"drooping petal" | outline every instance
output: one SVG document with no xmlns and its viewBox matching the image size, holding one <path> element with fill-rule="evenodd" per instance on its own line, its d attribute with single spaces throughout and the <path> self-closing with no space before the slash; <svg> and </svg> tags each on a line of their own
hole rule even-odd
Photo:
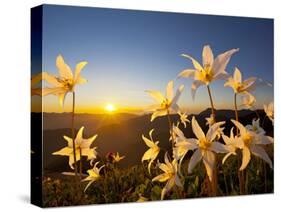
<svg viewBox="0 0 281 212">
<path fill-rule="evenodd" d="M 217 56 L 213 64 L 213 70 L 215 74 L 219 73 L 224 72 L 227 65 L 230 59 L 233 54 L 239 51 L 239 49 L 232 49 L 230 50 L 225 52 Z"/>
<path fill-rule="evenodd" d="M 177 103 L 184 88 L 184 85 L 181 85 L 177 90 L 175 95 L 172 100 L 171 107 L 174 107 Z"/>
<path fill-rule="evenodd" d="M 251 158 L 251 154 L 249 148 L 245 146 L 242 150 L 242 156 L 243 154 L 242 158 L 242 162 L 241 166 L 239 170 L 241 171 L 245 169 L 247 166 Z"/>
<path fill-rule="evenodd" d="M 187 58 L 191 60 L 195 69 L 201 71 L 203 69 L 199 62 L 194 59 L 194 58 L 190 56 L 185 54 L 181 54 L 181 56 Z"/>
<path fill-rule="evenodd" d="M 151 123 L 155 118 L 167 115 L 167 110 L 158 110 L 154 112 L 151 117 Z"/>
<path fill-rule="evenodd" d="M 63 107 L 64 107 L 64 105 L 65 97 L 67 93 L 62 93 L 58 95 L 59 99 L 60 106 Z"/>
<path fill-rule="evenodd" d="M 191 173 L 194 168 L 202 158 L 202 154 L 200 149 L 197 149 L 193 154 L 190 160 L 188 167 L 188 173 Z"/>
<path fill-rule="evenodd" d="M 71 70 L 69 66 L 65 63 L 63 57 L 60 55 L 59 55 L 56 60 L 56 65 L 59 71 L 61 77 L 65 79 L 73 79 L 73 75 Z"/>
<path fill-rule="evenodd" d="M 203 162 L 205 166 L 207 174 L 211 182 L 213 179 L 213 173 L 215 161 L 215 154 L 213 152 L 209 151 L 204 151 L 203 154 Z"/>
<path fill-rule="evenodd" d="M 168 100 L 172 100 L 173 96 L 173 92 L 174 82 L 173 81 L 169 81 L 166 88 L 166 97 Z"/>
<path fill-rule="evenodd" d="M 202 60 L 203 66 L 212 66 L 213 64 L 214 58 L 213 53 L 209 45 L 205 45 L 203 49 L 202 56 Z"/>
<path fill-rule="evenodd" d="M 192 122 L 192 128 L 193 132 L 198 139 L 199 140 L 203 140 L 205 139 L 205 135 L 203 131 L 199 125 L 197 121 L 193 115 Z"/>
<path fill-rule="evenodd" d="M 77 81 L 80 77 L 80 73 L 83 68 L 88 64 L 86 61 L 82 61 L 84 62 L 81 62 L 76 65 L 74 78 L 74 82 L 77 83 Z"/>
<path fill-rule="evenodd" d="M 196 70 L 192 69 L 186 69 L 182 71 L 178 74 L 178 78 L 184 78 L 193 77 Z"/>
<path fill-rule="evenodd" d="M 230 153 L 227 153 L 224 157 L 222 161 L 222 163 L 223 165 L 228 158 L 230 156 L 234 154 L 233 152 L 228 152 Z"/>
<path fill-rule="evenodd" d="M 250 147 L 251 151 L 255 156 L 259 157 L 269 164 L 270 168 L 272 168 L 272 162 L 265 150 L 261 147 L 257 145 L 254 145 Z"/>
<path fill-rule="evenodd" d="M 46 96 L 51 94 L 54 95 L 59 95 L 64 93 L 67 91 L 62 87 L 54 87 L 50 88 L 47 87 L 43 88 L 42 89 L 42 96 Z"/>
<path fill-rule="evenodd" d="M 171 189 L 175 184 L 175 180 L 174 179 L 170 179 L 162 190 L 161 195 L 161 200 L 163 200 L 166 193 L 170 191 Z"/>
<path fill-rule="evenodd" d="M 204 85 L 204 82 L 196 80 L 194 81 L 193 82 L 191 88 L 192 99 L 194 100 L 195 99 L 195 95 L 197 90 L 200 86 Z"/>
<path fill-rule="evenodd" d="M 84 190 L 85 193 L 86 191 L 89 187 L 94 181 L 90 181 L 87 185 Z M 88 180 L 87 179 L 87 181 L 88 181 Z"/>
</svg>

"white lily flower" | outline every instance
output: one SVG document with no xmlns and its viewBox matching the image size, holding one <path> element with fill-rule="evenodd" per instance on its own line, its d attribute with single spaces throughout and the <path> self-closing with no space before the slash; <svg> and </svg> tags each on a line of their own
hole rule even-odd
<svg viewBox="0 0 281 212">
<path fill-rule="evenodd" d="M 269 164 L 270 168 L 272 168 L 272 162 L 271 160 L 264 149 L 263 149 L 261 145 L 273 144 L 273 138 L 269 136 L 266 136 L 262 134 L 258 134 L 254 132 L 249 130 L 241 124 L 241 123 L 234 120 L 231 120 L 239 130 L 240 134 L 239 139 L 241 139 L 243 143 L 242 150 L 243 157 L 242 160 L 242 164 L 240 168 L 240 171 L 245 169 L 250 161 L 251 157 L 251 153 L 252 154 L 262 159 Z"/>
<path fill-rule="evenodd" d="M 251 94 L 247 92 L 246 94 L 241 97 L 242 101 L 242 105 L 240 105 L 248 109 L 253 108 L 256 102 L 256 100 L 255 96 L 254 96 Z"/>
<path fill-rule="evenodd" d="M 193 150 L 197 148 L 196 142 L 194 139 L 194 142 L 190 142 L 191 139 L 188 140 L 184 135 L 183 133 L 178 127 L 174 126 L 173 129 L 174 134 L 175 132 L 176 143 L 174 148 L 173 149 L 173 156 L 178 162 L 179 160 L 179 172 L 181 176 L 181 165 L 183 160 L 185 156 L 189 150 Z"/>
<path fill-rule="evenodd" d="M 206 125 L 210 127 L 214 124 L 216 123 L 215 120 L 213 113 L 212 115 L 211 113 L 210 117 L 205 118 L 206 120 Z"/>
<path fill-rule="evenodd" d="M 185 140 L 193 145 L 196 145 L 196 149 L 191 158 L 189 163 L 188 172 L 192 172 L 193 168 L 197 165 L 199 161 L 203 160 L 204 165 L 206 169 L 207 174 L 211 182 L 213 179 L 213 171 L 215 163 L 215 153 L 227 153 L 228 149 L 222 144 L 216 141 L 218 133 L 218 129 L 226 122 L 218 122 L 212 125 L 209 129 L 206 136 L 196 120 L 194 116 L 192 119 L 192 128 L 194 135 L 195 133 L 196 138 L 188 139 Z"/>
<path fill-rule="evenodd" d="M 224 164 L 228 157 L 232 155 L 237 155 L 236 151 L 238 150 L 236 149 L 241 149 L 243 147 L 243 143 L 241 139 L 238 138 L 238 136 L 234 136 L 233 132 L 233 128 L 232 128 L 230 133 L 230 137 L 226 136 L 227 135 L 222 135 L 222 137 L 225 143 L 225 145 L 229 152 L 225 155 L 222 161 L 222 164 Z"/>
<path fill-rule="evenodd" d="M 65 97 L 68 92 L 73 92 L 76 85 L 79 84 L 83 84 L 87 82 L 87 80 L 81 77 L 80 74 L 81 70 L 88 64 L 84 61 L 77 64 L 76 66 L 74 76 L 71 69 L 64 61 L 63 56 L 59 55 L 56 60 L 56 65 L 60 75 L 59 77 L 52 75 L 46 72 L 42 72 L 42 80 L 46 80 L 49 84 L 53 86 L 54 87 L 47 87 L 42 89 L 42 96 L 45 96 L 50 94 L 57 95 L 59 98 L 60 105 L 63 106 Z"/>
<path fill-rule="evenodd" d="M 274 123 L 274 105 L 273 101 L 271 102 L 267 105 L 264 105 L 264 110 L 266 114 L 266 115 L 272 122 L 273 125 Z"/>
<path fill-rule="evenodd" d="M 186 123 L 190 123 L 190 122 L 187 118 L 187 114 L 185 113 L 178 112 L 179 117 L 180 115 L 180 119 L 181 123 L 185 126 L 183 127 L 186 128 Z"/>
<path fill-rule="evenodd" d="M 256 83 L 257 78 L 256 77 L 252 77 L 247 79 L 243 81 L 242 79 L 242 75 L 239 69 L 236 67 L 234 72 L 233 77 L 229 77 L 227 81 L 225 82 L 224 86 L 227 87 L 227 86 L 232 88 L 234 91 L 234 93 L 246 93 L 254 90 L 256 86 L 255 81 Z"/>
<path fill-rule="evenodd" d="M 87 189 L 91 184 L 99 179 L 100 179 L 101 175 L 100 177 L 100 171 L 104 166 L 104 165 L 99 168 L 97 168 L 97 166 L 99 162 L 96 162 L 93 168 L 89 170 L 87 170 L 87 173 L 90 175 L 81 181 L 83 182 L 86 181 L 90 181 L 87 185 L 84 190 L 85 193 Z"/>
<path fill-rule="evenodd" d="M 113 162 L 116 163 L 120 161 L 125 158 L 125 156 L 121 156 L 120 157 L 119 152 L 115 153 L 117 154 L 113 154 Z"/>
<path fill-rule="evenodd" d="M 257 134 L 265 135 L 265 131 L 260 125 L 260 121 L 258 118 L 257 120 L 255 119 L 252 120 L 252 125 L 247 125 L 245 126 L 247 130 L 248 129 L 250 131 L 252 131 L 256 133 Z"/>
<path fill-rule="evenodd" d="M 154 130 L 153 128 L 149 133 L 150 139 L 146 138 L 143 134 L 142 136 L 142 140 L 143 139 L 145 143 L 149 148 L 144 154 L 142 158 L 142 162 L 146 160 L 150 161 L 149 162 L 148 167 L 149 175 L 150 173 L 150 168 L 152 163 L 157 157 L 160 151 L 160 148 L 158 146 L 159 141 L 154 142 L 152 136 L 152 134 Z"/>
<path fill-rule="evenodd" d="M 163 200 L 166 193 L 170 191 L 174 185 L 181 187 L 183 186 L 177 173 L 178 169 L 178 166 L 177 161 L 175 158 L 171 163 L 169 160 L 166 152 L 164 160 L 166 162 L 159 165 L 159 167 L 164 173 L 157 176 L 152 179 L 152 181 L 167 182 L 165 186 L 162 190 L 161 195 L 161 200 Z"/>
<path fill-rule="evenodd" d="M 177 90 L 175 96 L 173 92 L 174 83 L 175 82 L 171 81 L 167 84 L 166 91 L 166 95 L 165 97 L 158 91 L 147 90 L 146 92 L 150 94 L 150 95 L 159 105 L 154 112 L 151 117 L 151 121 L 152 121 L 157 117 L 164 116 L 168 114 L 168 113 L 175 112 L 179 111 L 179 107 L 177 103 L 182 92 L 184 88 L 184 85 L 181 85 Z"/>
<path fill-rule="evenodd" d="M 204 85 L 208 85 L 212 82 L 216 80 L 225 78 L 228 74 L 225 70 L 228 63 L 232 55 L 238 51 L 240 50 L 238 49 L 232 49 L 223 53 L 219 55 L 214 59 L 213 53 L 209 45 L 205 45 L 203 49 L 202 56 L 202 62 L 203 66 L 191 56 L 184 54 L 181 55 L 191 60 L 193 64 L 194 68 L 195 69 L 187 69 L 182 71 L 178 76 L 178 77 L 182 77 L 187 78 L 191 77 L 195 80 L 192 84 L 192 96 L 194 99 L 196 91 L 200 86 Z"/>
<path fill-rule="evenodd" d="M 75 139 L 74 141 L 75 145 L 76 161 L 79 161 L 80 159 L 80 150 L 82 155 L 87 157 L 87 160 L 94 160 L 97 156 L 97 152 L 96 154 L 95 148 L 90 148 L 94 140 L 96 139 L 97 135 L 95 135 L 87 139 L 84 139 L 83 137 L 83 133 L 84 127 L 81 127 L 77 134 Z M 51 154 L 55 155 L 68 156 L 69 158 L 69 166 L 73 169 L 75 168 L 73 167 L 74 161 L 73 142 L 72 138 L 68 137 L 69 136 L 64 136 L 64 139 L 68 142 L 68 146 L 63 148 L 60 150 Z"/>
</svg>

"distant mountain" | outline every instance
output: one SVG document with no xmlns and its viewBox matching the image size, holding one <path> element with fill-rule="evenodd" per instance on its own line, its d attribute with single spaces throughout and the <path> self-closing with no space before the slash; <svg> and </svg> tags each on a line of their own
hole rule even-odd
<svg viewBox="0 0 281 212">
<path fill-rule="evenodd" d="M 94 126 L 86 131 L 84 137 L 90 136 L 97 133 L 99 135 L 93 145 L 98 147 L 97 151 L 102 157 L 107 154 L 105 153 L 118 151 L 121 155 L 125 155 L 127 157 L 120 162 L 120 166 L 132 166 L 130 165 L 141 163 L 141 157 L 147 148 L 142 139 L 142 133 L 147 137 L 149 131 L 154 128 L 155 130 L 153 136 L 154 140 L 160 140 L 160 147 L 164 149 L 171 149 L 171 144 L 169 140 L 168 141 L 169 135 L 168 121 L 166 116 L 157 118 L 154 122 L 150 122 L 151 115 L 135 116 L 124 118 L 118 122 L 97 127 L 95 125 L 96 123 L 94 118 L 86 119 L 92 116 L 85 116 L 82 118 L 77 115 L 77 119 L 81 121 L 86 120 L 88 126 Z M 67 157 L 53 156 L 51 153 L 65 147 L 66 143 L 63 138 L 63 135 L 71 136 L 71 130 L 66 128 L 61 129 L 44 130 L 43 143 L 43 161 L 44 169 L 50 171 L 69 171 Z M 229 132 L 233 125 L 229 119 L 234 118 L 234 111 L 228 110 L 217 110 L 216 112 L 218 121 L 226 120 L 225 132 Z M 240 110 L 239 115 L 240 121 L 244 124 L 250 124 L 253 118 L 257 117 L 255 112 L 248 110 Z M 205 118 L 210 116 L 210 108 L 194 116 L 195 117 L 205 132 L 207 129 Z M 269 134 L 273 134 L 273 130 L 271 122 L 265 119 L 264 125 L 266 130 Z M 183 131 L 187 137 L 192 137 L 194 136 L 190 125 L 188 123 L 187 128 L 183 129 L 181 125 Z M 178 115 L 172 115 L 171 118 L 174 123 L 178 120 Z M 258 111 L 259 116 L 263 119 L 264 115 L 264 111 Z M 187 118 L 191 119 L 193 115 L 191 115 Z M 65 119 L 69 119 L 66 115 Z"/>
<path fill-rule="evenodd" d="M 76 114 L 75 117 L 75 128 L 79 129 L 81 126 L 85 126 L 85 130 L 96 130 L 101 127 L 108 125 L 115 124 L 119 124 L 119 123 L 138 116 L 133 114 L 127 113 L 104 114 L 88 114 L 84 113 L 86 114 Z M 43 113 L 43 126 L 44 130 L 69 128 L 71 125 L 71 113 Z"/>
</svg>

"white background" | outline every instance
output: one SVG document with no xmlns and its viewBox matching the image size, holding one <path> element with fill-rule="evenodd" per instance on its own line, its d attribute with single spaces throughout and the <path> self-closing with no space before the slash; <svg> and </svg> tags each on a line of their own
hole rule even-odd
<svg viewBox="0 0 281 212">
<path fill-rule="evenodd" d="M 70 1 L 62 0 L 44 1 L 26 0 L 2 0 L 0 6 L 0 89 L 1 93 L 0 106 L 0 211 L 16 210 L 25 211 L 32 211 L 39 210 L 39 208 L 29 204 L 29 197 L 30 185 L 29 181 L 30 173 L 29 159 L 30 153 L 30 120 L 29 116 L 30 108 L 30 92 L 29 88 L 30 74 L 30 8 L 42 3 L 65 4 L 90 6 L 168 11 L 211 14 L 264 17 L 275 18 L 275 106 L 276 110 L 275 139 L 275 195 L 260 195 L 243 197 L 215 198 L 187 200 L 169 201 L 140 204 L 131 203 L 129 204 L 118 204 L 98 206 L 71 207 L 56 209 L 62 211 L 68 210 L 71 211 L 75 210 L 90 211 L 96 210 L 109 211 L 116 210 L 121 211 L 142 211 L 146 210 L 169 211 L 201 211 L 206 210 L 217 211 L 260 211 L 276 209 L 281 204 L 280 169 L 281 171 L 280 162 L 281 157 L 280 152 L 280 126 L 279 107 L 281 106 L 280 99 L 280 74 L 281 68 L 280 63 L 281 23 L 280 6 L 277 0 L 176 0 L 103 0 L 97 1 L 91 0 L 74 0 Z"/>
</svg>

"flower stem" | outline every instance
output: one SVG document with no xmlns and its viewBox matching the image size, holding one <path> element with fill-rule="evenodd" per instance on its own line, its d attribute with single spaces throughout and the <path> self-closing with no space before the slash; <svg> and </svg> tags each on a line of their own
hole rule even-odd
<svg viewBox="0 0 281 212">
<path fill-rule="evenodd" d="M 74 161 L 75 177 L 77 185 L 78 185 L 77 167 L 76 153 L 75 138 L 74 124 L 75 108 L 75 93 L 73 90 L 72 95 L 73 93 L 72 109 L 72 128 L 71 126 L 72 134 L 73 149 Z"/>
<path fill-rule="evenodd" d="M 211 92 L 210 87 L 211 86 L 207 85 L 207 88 L 210 101 L 212 112 L 212 114 L 215 121 L 215 110 L 213 101 Z"/>
<path fill-rule="evenodd" d="M 237 99 L 237 93 L 234 93 L 234 105 L 235 115 L 235 119 L 238 123 L 239 119 L 238 114 Z M 238 136 L 238 127 L 236 127 L 236 131 L 237 129 L 236 133 Z"/>
<path fill-rule="evenodd" d="M 211 182 L 212 192 L 213 194 L 211 195 L 216 196 L 217 194 L 217 185 L 218 181 L 217 176 L 217 158 L 215 154 L 214 168 L 213 173 L 213 180 Z M 215 110 L 213 101 L 211 92 L 210 87 L 211 86 L 207 85 L 207 88 L 210 101 L 212 112 L 213 117 L 215 122 L 216 122 L 215 114 Z"/>
<path fill-rule="evenodd" d="M 80 180 L 82 180 L 82 169 L 83 171 L 82 164 L 82 150 L 83 149 L 79 148 L 80 160 Z"/>
<path fill-rule="evenodd" d="M 172 128 L 172 122 L 171 121 L 169 109 L 167 109 L 167 115 L 170 132 L 171 137 L 172 135 L 172 149 L 175 142 L 174 135 Z"/>
<path fill-rule="evenodd" d="M 238 155 L 238 172 L 239 185 L 240 193 L 241 195 L 245 194 L 245 188 L 244 177 L 244 173 L 243 169 L 241 172 L 239 169 L 239 162 L 243 160 L 241 158 L 240 160 Z M 238 111 L 237 104 L 237 93 L 235 93 L 234 96 L 234 102 L 235 114 L 235 118 L 238 123 L 239 121 Z M 239 130 L 237 126 L 236 127 L 236 133 L 237 137 L 238 135 Z M 242 153 L 240 157 L 243 158 L 242 157 Z"/>
</svg>

